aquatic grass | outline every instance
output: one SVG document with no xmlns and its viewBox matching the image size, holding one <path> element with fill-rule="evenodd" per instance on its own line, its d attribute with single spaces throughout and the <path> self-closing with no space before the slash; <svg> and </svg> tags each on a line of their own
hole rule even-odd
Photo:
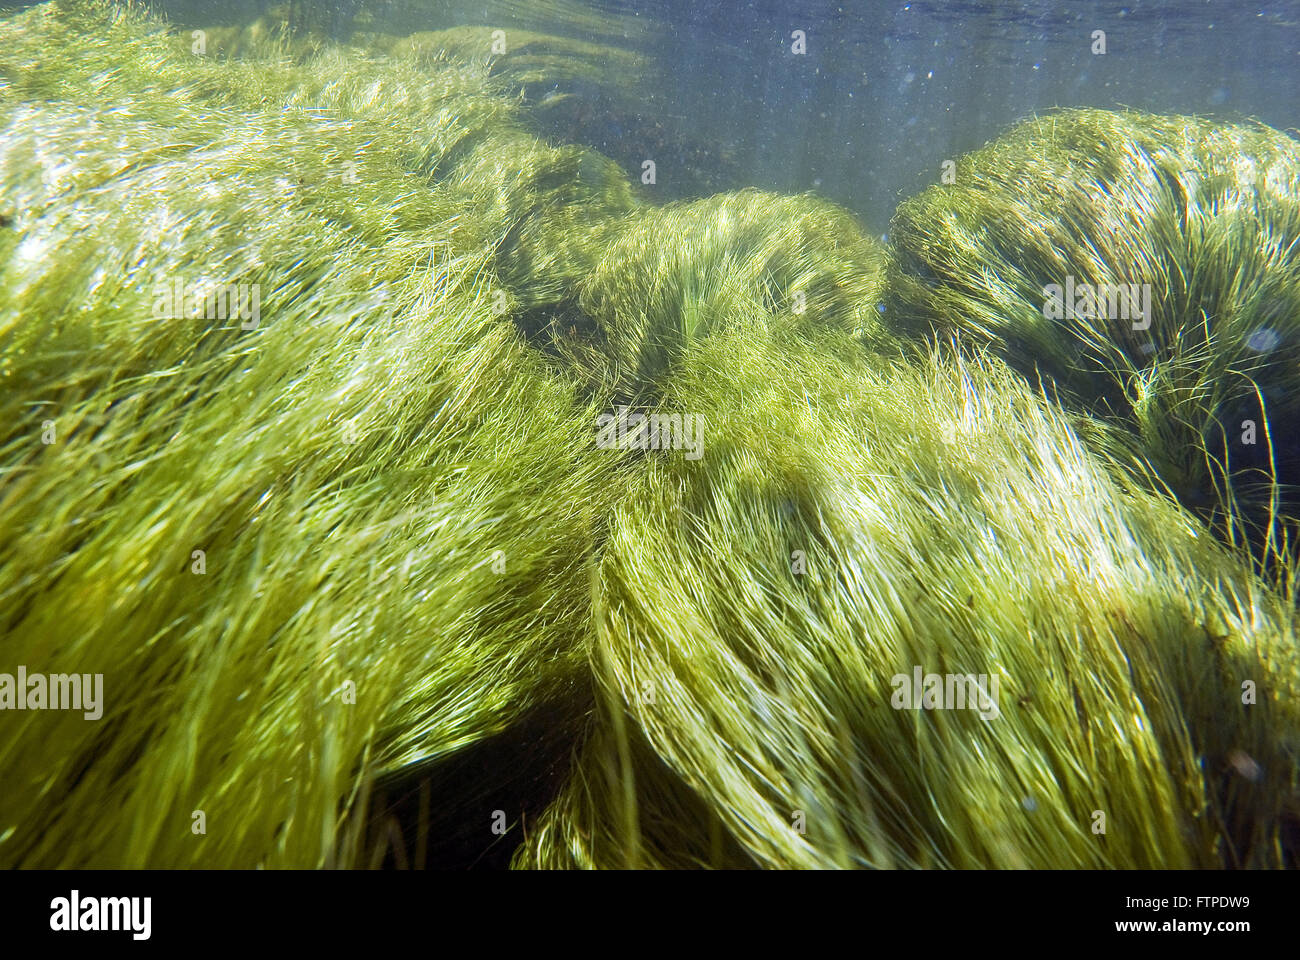
<svg viewBox="0 0 1300 960">
<path fill-rule="evenodd" d="M 705 457 L 693 463 L 674 453 L 653 454 L 614 516 L 601 567 L 597 681 L 628 710 L 656 753 L 709 807 L 753 860 L 767 867 L 1142 867 L 1280 865 L 1279 842 L 1296 789 L 1296 671 L 1291 610 L 1175 506 L 1138 488 L 1124 490 L 1071 433 L 1065 419 L 992 360 L 887 363 L 834 340 L 804 348 L 747 334 L 716 337 L 694 347 L 667 388 L 672 408 L 703 411 L 708 427 Z M 965 710 L 892 710 L 892 676 L 926 673 L 983 674 L 1000 678 L 1000 716 Z M 1230 764 L 1239 751 L 1267 772 L 1247 783 Z M 1241 683 L 1250 678 L 1264 692 L 1254 707 L 1241 703 Z M 606 844 L 631 843 L 610 815 Z M 1095 810 L 1106 815 L 1106 834 L 1094 834 Z"/>
<path fill-rule="evenodd" d="M 644 93 L 664 86 L 661 68 L 636 39 L 637 32 L 650 31 L 662 37 L 666 32 L 643 11 L 633 35 L 609 30 L 599 43 L 508 27 L 460 26 L 445 30 L 419 32 L 400 39 L 381 37 L 367 40 L 373 48 L 421 58 L 464 60 L 486 70 L 492 80 L 518 95 L 527 112 L 530 128 L 549 140 L 586 145 L 611 158 L 629 174 L 640 176 L 645 160 L 654 160 L 659 170 L 652 193 L 663 200 L 705 196 L 744 182 L 742 164 L 734 151 L 700 134 L 686 117 L 667 111 L 664 103 Z"/>
<path fill-rule="evenodd" d="M 538 247 L 551 252 L 541 274 L 568 279 L 550 294 L 562 321 L 548 328 L 554 351 L 568 358 L 609 399 L 650 403 L 671 374 L 672 363 L 697 341 L 733 328 L 764 329 L 769 314 L 785 312 L 810 329 L 843 329 L 878 347 L 893 342 L 877 321 L 876 303 L 883 293 L 884 251 L 875 241 L 864 237 L 847 211 L 810 195 L 789 198 L 752 189 L 705 199 L 657 206 L 624 204 L 627 213 L 606 202 L 607 215 L 578 232 L 565 216 L 539 221 Z M 583 326 L 576 343 L 563 330 L 565 320 Z M 580 216 L 589 208 L 569 207 Z"/>
<path fill-rule="evenodd" d="M 333 844 L 345 804 L 370 777 L 439 756 L 494 732 L 537 701 L 582 711 L 582 623 L 593 507 L 610 485 L 583 453 L 589 440 L 564 391 L 527 376 L 528 361 L 506 327 L 468 346 L 465 317 L 490 317 L 484 306 L 445 296 L 387 318 L 375 310 L 339 311 L 308 326 L 287 318 L 245 351 L 246 370 L 202 378 L 187 408 L 167 409 L 186 374 L 159 370 L 153 391 L 135 381 L 97 392 L 117 416 L 84 438 L 75 430 L 38 461 L 9 470 L 1 513 L 6 534 L 6 602 L 5 659 L 39 669 L 105 673 L 108 700 L 103 728 L 63 714 L 21 714 L 0 761 L 8 771 L 4 823 L 24 829 L 9 836 L 5 858 L 11 864 L 319 866 L 348 860 Z M 210 830 L 202 840 L 188 836 L 190 812 L 205 810 Z M 179 435 L 160 449 L 141 439 L 168 428 Z M 68 476 L 92 479 L 79 492 Z M 205 551 L 196 576 L 194 549 Z"/>
<path fill-rule="evenodd" d="M 266 115 L 279 113 L 314 123 L 343 120 L 363 129 L 379 147 L 391 147 L 426 176 L 436 170 L 443 156 L 488 129 L 501 129 L 521 122 L 518 104 L 480 70 L 459 61 L 424 62 L 416 57 L 367 56 L 335 46 L 278 59 L 243 59 L 192 54 L 190 39 L 174 33 L 132 4 L 105 4 L 90 0 L 58 0 L 15 15 L 0 24 L 5 41 L 0 63 L 0 95 L 8 102 L 64 100 L 82 104 L 123 102 L 134 113 L 183 123 L 187 114 L 204 107 Z"/>
<path fill-rule="evenodd" d="M 581 291 L 579 303 L 586 313 L 596 318 L 609 342 L 623 383 L 654 383 L 686 346 L 730 322 L 785 310 L 815 325 L 846 329 L 861 336 L 879 335 L 873 306 L 881 290 L 883 255 L 877 244 L 864 238 L 851 217 L 844 210 L 810 196 L 785 197 L 748 190 L 690 203 L 672 204 L 639 213 L 618 235 Z"/>
<path fill-rule="evenodd" d="M 1015 366 L 1049 376 L 1075 404 L 1128 427 L 1128 453 L 1149 463 L 1179 499 L 1205 516 L 1228 542 L 1245 542 L 1286 581 L 1292 564 L 1281 544 L 1294 535 L 1297 447 L 1283 427 L 1299 414 L 1293 380 L 1300 354 L 1300 147 L 1292 137 L 1259 124 L 1228 124 L 1197 118 L 1075 108 L 1024 121 L 984 148 L 957 160 L 956 183 L 932 187 L 899 206 L 890 233 L 897 260 L 891 276 L 891 318 L 902 330 L 929 335 L 960 331 L 979 343 L 995 345 Z M 1086 304 L 1055 319 L 1047 317 L 1045 286 L 1066 284 L 1068 277 L 1075 285 L 1132 284 L 1150 289 L 1152 317 L 1134 321 Z"/>
<path fill-rule="evenodd" d="M 0 22 L 0 608 L 0 668 L 104 673 L 104 720 L 58 711 L 9 713 L 0 751 L 0 863 L 10 866 L 425 866 L 432 836 L 529 867 L 1274 866 L 1292 863 L 1297 785 L 1293 609 L 1174 503 L 1119 468 L 1130 451 L 1114 424 L 1062 410 L 992 357 L 906 352 L 878 322 L 885 252 L 832 204 L 750 191 L 660 207 L 601 154 L 537 137 L 526 100 L 489 61 L 415 45 L 387 52 L 285 41 L 257 62 L 192 56 L 187 39 L 128 6 L 66 0 Z M 622 401 L 703 418 L 703 453 L 596 448 L 596 416 Z M 890 679 L 911 669 L 997 675 L 1001 712 L 892 710 Z M 261 290 L 259 318 L 157 317 L 158 282 L 179 277 L 191 287 L 238 281 Z M 488 831 L 498 805 L 511 821 L 506 837 Z"/>
<path fill-rule="evenodd" d="M 459 229 L 464 199 L 452 189 L 416 189 L 409 133 L 387 139 L 354 118 L 323 120 L 273 104 L 259 114 L 240 100 L 234 71 L 229 106 L 167 86 L 112 89 L 113 78 L 95 80 L 110 110 L 54 101 L 35 108 L 5 91 L 0 156 L 0 203 L 13 212 L 0 279 L 0 350 L 4 405 L 0 649 L 8 669 L 105 674 L 103 721 L 61 711 L 6 712 L 0 861 L 12 866 L 344 866 L 368 862 L 360 831 L 374 783 L 484 741 L 541 706 L 574 724 L 589 708 L 585 643 L 595 522 L 617 491 L 615 454 L 593 455 L 587 409 L 495 310 L 491 250 Z M 157 284 L 181 277 L 187 289 L 237 281 L 261 289 L 261 317 L 156 316 Z M 52 22 L 47 7 L 29 13 L 25 42 L 101 49 L 103 34 L 38 38 Z M 342 60 L 325 58 L 320 69 L 341 74 L 334 103 L 377 112 Z M 348 190 L 325 189 L 326 172 L 347 155 L 358 157 L 357 182 Z"/>
<path fill-rule="evenodd" d="M 607 84 L 609 72 L 641 72 L 651 67 L 648 59 L 635 51 L 558 35 L 540 33 L 529 30 L 482 25 L 452 27 L 444 30 L 416 32 L 405 36 L 384 38 L 379 41 L 380 48 L 399 56 L 414 52 L 430 59 L 450 58 L 461 62 L 494 65 L 496 75 L 505 77 L 513 88 L 541 86 L 548 90 L 561 85 L 567 87 L 584 82 L 599 85 Z"/>
</svg>

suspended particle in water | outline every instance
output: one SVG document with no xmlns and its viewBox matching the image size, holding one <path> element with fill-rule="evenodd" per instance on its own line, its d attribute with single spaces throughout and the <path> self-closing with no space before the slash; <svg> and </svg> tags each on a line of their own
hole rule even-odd
<svg viewBox="0 0 1300 960">
<path fill-rule="evenodd" d="M 1273 351 L 1279 345 L 1281 338 L 1277 331 L 1270 328 L 1259 328 L 1251 333 L 1247 339 L 1247 345 L 1256 352 L 1265 353 Z"/>
</svg>

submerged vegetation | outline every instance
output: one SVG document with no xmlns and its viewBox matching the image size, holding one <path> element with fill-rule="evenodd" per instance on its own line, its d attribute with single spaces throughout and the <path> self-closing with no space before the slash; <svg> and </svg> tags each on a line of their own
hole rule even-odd
<svg viewBox="0 0 1300 960">
<path fill-rule="evenodd" d="M 612 518 L 601 562 L 593 669 L 598 683 L 662 761 L 713 808 L 731 842 L 762 866 L 1138 867 L 1276 864 L 1280 801 L 1296 787 L 1292 612 L 1176 506 L 1140 489 L 1121 489 L 1073 436 L 1063 417 L 1003 368 L 939 358 L 886 362 L 839 338 L 769 337 L 750 329 L 710 339 L 674 369 L 669 404 L 702 412 L 710 428 L 704 461 L 662 456 L 644 465 Z M 588 816 L 609 834 L 544 822 L 531 855 L 536 862 L 610 866 L 658 862 L 656 850 L 705 850 L 689 833 L 700 825 L 663 812 L 681 805 L 680 788 L 649 763 L 634 762 L 621 772 L 635 805 L 587 772 L 553 817 Z M 999 709 L 925 712 L 893 709 L 891 679 L 918 666 L 926 672 L 993 675 Z M 1253 677 L 1279 697 L 1263 710 L 1241 705 L 1241 679 Z M 651 851 L 611 840 L 640 817 L 653 824 Z M 1271 772 L 1249 782 L 1232 767 L 1235 751 Z M 1100 841 L 1090 827 L 1099 810 L 1112 825 Z M 797 810 L 807 819 L 807 834 L 792 829 Z"/>
<path fill-rule="evenodd" d="M 1253 543 L 1259 558 L 1289 578 L 1293 557 L 1300 451 L 1294 428 L 1300 415 L 1300 143 L 1263 125 L 1231 125 L 1193 117 L 1163 117 L 1089 109 L 1061 111 L 1026 122 L 956 164 L 952 183 L 934 186 L 901 204 L 890 232 L 899 259 L 891 287 L 895 319 L 906 328 L 945 335 L 957 330 L 1025 370 L 1050 378 L 1073 405 L 1124 427 L 1110 436 L 1155 469 L 1161 481 L 1230 541 Z M 1139 303 L 1097 296 L 1107 287 L 1138 295 Z"/>
<path fill-rule="evenodd" d="M 1141 470 L 1145 464 L 1178 493 L 1207 482 L 1223 506 L 1255 495 L 1213 442 L 1211 427 L 1260 397 L 1277 464 L 1291 357 L 1294 296 L 1294 144 L 1277 133 L 1206 126 L 1186 150 L 1204 172 L 1181 187 L 1228 223 L 1167 205 L 1172 164 L 1135 179 L 1151 142 L 1189 120 L 1065 113 L 1025 129 L 1094 152 L 1094 178 L 1065 196 L 1066 172 L 1041 161 L 1039 198 L 1005 157 L 1029 132 L 977 154 L 960 203 L 937 188 L 902 206 L 889 252 L 827 201 L 749 190 L 664 204 L 601 152 L 547 140 L 521 73 L 426 35 L 369 49 L 247 44 L 246 59 L 194 55 L 188 37 L 127 6 L 67 0 L 8 15 L 0 36 L 0 672 L 104 674 L 103 719 L 64 710 L 0 711 L 0 865 L 312 867 L 446 865 L 452 847 L 520 867 L 1274 867 L 1295 864 L 1300 810 L 1300 680 L 1292 599 L 1255 569 L 1235 518 L 1218 537 Z M 1148 352 L 1120 332 L 1044 319 L 1039 288 L 1050 282 L 1137 282 L 1097 234 L 1161 264 Z M 597 443 L 600 417 L 627 408 L 698 419 L 703 457 L 663 442 Z M 913 674 L 980 677 L 967 708 L 898 693 Z M 1117 183 L 1146 184 L 1145 207 L 1099 206 Z M 1228 192 L 1225 142 L 1257 173 Z M 1013 370 L 1015 343 L 1061 392 Z M 964 333 L 959 350 L 912 340 L 935 331 Z M 1270 481 L 1275 526 L 1290 501 Z M 1243 359 L 1265 325 L 1279 338 Z"/>
<path fill-rule="evenodd" d="M 41 672 L 104 673 L 108 702 L 102 724 L 57 712 L 8 713 L 0 750 L 3 862 L 20 865 L 327 865 L 366 861 L 342 825 L 374 778 L 485 739 L 542 704 L 556 713 L 551 735 L 563 741 L 590 706 L 583 649 L 594 526 L 618 495 L 609 453 L 591 450 L 588 410 L 495 313 L 489 247 L 509 228 L 482 206 L 465 226 L 466 201 L 454 183 L 432 190 L 430 170 L 458 145 L 474 111 L 508 125 L 509 107 L 474 95 L 470 76 L 320 59 L 307 68 L 185 65 L 183 42 L 123 13 L 90 34 L 64 16 L 76 8 L 40 7 L 5 24 L 4 51 L 11 61 L 49 65 L 8 70 L 0 151 L 0 194 L 14 225 L 1 236 L 0 333 L 4 363 L 4 492 L 0 500 L 4 662 Z M 177 280 L 201 292 L 234 280 L 260 288 L 259 316 L 158 318 L 157 293 Z M 19 88 L 49 84 L 55 94 L 96 77 L 105 110 L 58 98 L 34 108 Z M 194 810 L 211 825 L 203 838 L 189 832 Z"/>
</svg>

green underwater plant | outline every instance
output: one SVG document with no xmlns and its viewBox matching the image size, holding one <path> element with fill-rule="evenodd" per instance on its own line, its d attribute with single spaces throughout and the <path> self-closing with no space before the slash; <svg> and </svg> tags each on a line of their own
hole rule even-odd
<svg viewBox="0 0 1300 960">
<path fill-rule="evenodd" d="M 274 3 L 251 0 L 224 9 L 218 24 L 209 3 L 192 0 L 156 0 L 148 5 L 170 18 L 185 33 L 200 28 L 206 56 L 303 60 L 327 48 L 342 46 L 360 57 L 389 56 L 403 60 L 455 61 L 485 74 L 527 108 L 529 126 L 547 139 L 592 147 L 630 171 L 639 171 L 646 158 L 657 158 L 665 173 L 656 190 L 666 199 L 706 195 L 739 183 L 742 169 L 735 153 L 699 136 L 684 116 L 667 112 L 646 90 L 662 86 L 655 60 L 641 51 L 667 34 L 649 15 L 621 16 L 610 10 L 595 11 L 577 3 L 517 4 L 489 2 L 474 7 L 483 25 L 454 24 L 454 11 L 436 0 L 304 0 Z"/>
<path fill-rule="evenodd" d="M 459 27 L 448 30 L 416 33 L 393 44 L 379 44 L 400 53 L 410 49 L 486 63 L 492 78 L 517 91 L 528 111 L 531 125 L 544 137 L 582 144 L 602 152 L 628 171 L 641 175 L 646 159 L 654 159 L 662 175 L 655 182 L 655 192 L 666 200 L 711 194 L 742 181 L 741 164 L 736 152 L 699 136 L 684 116 L 666 112 L 661 98 L 647 97 L 646 92 L 666 86 L 655 61 L 634 47 L 608 42 L 599 43 L 515 29 L 505 30 L 482 27 Z"/>
<path fill-rule="evenodd" d="M 615 512 L 601 561 L 593 671 L 605 694 L 676 778 L 644 761 L 645 745 L 624 747 L 626 790 L 659 837 L 664 809 L 684 809 L 683 783 L 725 827 L 725 843 L 696 835 L 693 856 L 702 863 L 780 867 L 1140 867 L 1277 866 L 1297 784 L 1294 637 L 1291 609 L 1175 505 L 1134 485 L 1126 489 L 1074 436 L 1065 417 L 998 363 L 929 359 L 886 362 L 841 336 L 813 339 L 747 330 L 711 338 L 683 357 L 666 384 L 665 408 L 699 412 L 706 424 L 705 456 L 694 462 L 676 451 L 652 453 Z M 628 821 L 627 800 L 600 775 L 614 749 L 598 741 L 520 862 L 572 866 L 661 865 L 663 856 Z M 891 680 L 928 673 L 977 676 L 996 703 L 987 709 L 897 710 Z M 1242 705 L 1243 680 L 1268 690 L 1266 707 Z M 1248 781 L 1232 764 L 1247 755 L 1266 773 Z M 673 853 L 692 849 L 679 825 Z"/>
<path fill-rule="evenodd" d="M 0 108 L 0 196 L 14 222 L 3 234 L 0 316 L 4 419 L 0 573 L 4 663 L 34 672 L 104 674 L 107 703 L 102 724 L 59 711 L 8 712 L 0 756 L 0 863 L 24 866 L 324 866 L 367 862 L 352 825 L 376 779 L 481 741 L 543 704 L 556 715 L 548 734 L 564 743 L 589 706 L 584 645 L 594 521 L 618 494 L 611 453 L 592 451 L 589 425 L 596 417 L 495 312 L 488 256 L 457 227 L 464 207 L 453 190 L 417 189 L 411 179 L 454 123 L 440 119 L 454 76 L 424 78 L 416 123 L 389 138 L 365 116 L 373 76 L 349 74 L 337 59 L 263 75 L 256 90 L 237 67 L 227 77 L 229 100 L 267 96 L 279 80 L 282 99 L 261 112 L 214 105 L 220 68 L 173 87 L 175 40 L 120 11 L 91 34 L 67 26 L 60 8 L 41 7 L 4 24 L 6 56 L 19 60 L 50 47 L 81 63 L 87 77 L 114 54 L 156 78 L 146 83 L 124 71 L 98 81 L 105 110 L 57 100 L 34 106 L 8 94 Z M 283 108 L 301 96 L 352 108 L 346 121 Z M 233 281 L 261 293 L 213 316 L 214 295 Z M 354 157 L 358 181 L 342 190 L 323 186 Z M 190 832 L 196 811 L 206 818 L 206 836 Z M 71 67 L 57 81 L 64 90 L 76 81 Z M 48 80 L 24 71 L 20 85 Z"/>
<path fill-rule="evenodd" d="M 863 236 L 848 213 L 810 195 L 787 197 L 751 190 L 642 210 L 626 218 L 592 270 L 579 284 L 578 309 L 597 323 L 611 361 L 616 393 L 634 398 L 659 382 L 688 347 L 706 337 L 778 312 L 804 322 L 803 326 L 842 329 L 876 345 L 890 339 L 878 326 L 876 304 L 882 292 L 884 253 L 879 244 Z"/>
<path fill-rule="evenodd" d="M 770 314 L 793 318 L 801 329 L 836 329 L 851 333 L 875 349 L 890 349 L 897 342 L 878 323 L 877 305 L 883 293 L 885 251 L 876 241 L 863 236 L 848 212 L 810 195 L 789 197 L 748 189 L 702 200 L 654 206 L 601 196 L 596 202 L 571 205 L 558 215 L 537 220 L 535 233 L 502 256 L 502 278 L 531 293 L 523 305 L 551 318 L 542 331 L 551 349 L 584 375 L 602 397 L 639 402 L 652 402 L 676 359 L 702 339 L 738 327 L 765 327 Z M 567 324 L 583 336 L 565 336 Z"/>
<path fill-rule="evenodd" d="M 189 37 L 128 5 L 61 0 L 0 18 L 0 686 L 10 672 L 104 675 L 101 720 L 62 710 L 0 710 L 0 865 L 26 867 L 368 867 L 506 861 L 519 868 L 1293 866 L 1298 766 L 1294 606 L 1176 503 L 1129 476 L 1108 426 L 1063 409 L 992 355 L 917 350 L 880 324 L 888 252 L 831 203 L 750 190 L 661 206 L 600 152 L 539 137 L 528 98 L 491 59 L 418 41 L 381 50 L 253 36 L 247 59 L 195 55 Z M 698 445 L 599 442 L 600 419 L 624 405 L 696 425 Z M 931 709 L 922 691 L 895 702 L 914 669 L 976 678 L 971 709 Z"/>
<path fill-rule="evenodd" d="M 1183 502 L 1207 517 L 1229 542 L 1250 541 L 1265 562 L 1287 557 L 1293 545 L 1300 449 L 1286 428 L 1300 416 L 1300 320 L 1300 142 L 1260 124 L 1225 124 L 1201 118 L 1070 108 L 1023 122 L 984 148 L 957 160 L 953 182 L 931 187 L 900 205 L 889 232 L 897 260 L 891 279 L 891 317 L 899 329 L 943 336 L 957 331 L 978 344 L 992 345 L 1019 369 L 1049 377 L 1078 408 L 1124 427 L 1110 439 L 1150 466 Z"/>
</svg>

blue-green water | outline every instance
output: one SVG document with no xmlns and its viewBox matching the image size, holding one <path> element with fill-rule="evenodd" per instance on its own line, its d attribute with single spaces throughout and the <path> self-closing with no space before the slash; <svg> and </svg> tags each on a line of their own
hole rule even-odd
<svg viewBox="0 0 1300 960">
<path fill-rule="evenodd" d="M 1134 0 L 1130 2 L 919 0 L 697 2 L 693 0 L 541 1 L 338 0 L 334 3 L 272 3 L 267 0 L 155 0 L 153 5 L 182 25 L 244 24 L 268 14 L 306 19 L 339 39 L 372 31 L 397 35 L 469 24 L 571 37 L 647 54 L 654 69 L 632 77 L 611 61 L 598 79 L 570 83 L 561 91 L 579 100 L 578 122 L 548 129 L 547 134 L 596 147 L 637 173 L 645 159 L 654 158 L 661 195 L 669 199 L 749 186 L 788 192 L 813 190 L 856 211 L 873 232 L 883 232 L 898 201 L 937 181 L 943 162 L 982 145 L 1020 119 L 1056 106 L 1127 107 L 1157 113 L 1203 114 L 1230 120 L 1252 117 L 1280 129 L 1300 128 L 1300 0 Z"/>
<path fill-rule="evenodd" d="M 752 185 L 784 191 L 813 189 L 856 210 L 874 227 L 884 227 L 898 199 L 936 180 L 943 161 L 980 146 L 1019 118 L 1056 106 L 1130 107 L 1156 113 L 1197 113 L 1232 119 L 1251 116 L 1280 129 L 1300 127 L 1300 2 L 1243 3 L 1236 0 L 1153 0 L 1130 2 L 970 2 L 963 0 L 832 2 L 765 0 L 702 3 L 684 0 L 587 4 L 596 16 L 622 19 L 635 25 L 618 37 L 616 27 L 585 31 L 575 15 L 578 4 L 453 2 L 436 11 L 407 1 L 402 23 L 432 29 L 454 24 L 499 25 L 618 43 L 647 52 L 661 69 L 652 79 L 610 75 L 610 84 L 633 84 L 648 116 L 694 140 L 705 139 L 717 154 L 716 188 Z M 672 187 L 671 157 L 660 181 Z M 600 90 L 587 90 L 588 96 L 599 105 Z M 794 51 L 803 31 L 803 53 Z M 398 20 L 399 3 L 388 14 Z"/>
<path fill-rule="evenodd" d="M 1250 115 L 1278 128 L 1300 127 L 1300 4 L 1160 0 L 1156 2 L 872 2 L 860 3 L 651 4 L 671 27 L 654 54 L 672 66 L 673 85 L 655 95 L 673 112 L 735 154 L 745 181 L 785 191 L 815 189 L 863 214 L 869 226 L 884 227 L 898 200 L 937 180 L 943 161 L 980 146 L 1020 118 L 1056 106 L 1130 107 L 1156 113 L 1211 114 L 1231 119 Z M 806 31 L 806 55 L 793 54 L 791 33 Z M 1095 31 L 1104 32 L 1105 53 L 1093 53 Z"/>
</svg>

